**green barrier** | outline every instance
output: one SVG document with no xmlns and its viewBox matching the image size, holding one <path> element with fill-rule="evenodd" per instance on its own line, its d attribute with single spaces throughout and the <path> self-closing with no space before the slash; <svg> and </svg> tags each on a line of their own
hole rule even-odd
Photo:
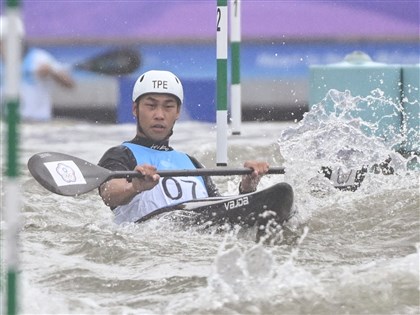
<svg viewBox="0 0 420 315">
<path fill-rule="evenodd" d="M 420 64 L 416 65 L 412 65 L 402 66 L 402 101 L 404 117 L 404 128 L 406 139 L 402 147 L 402 153 L 414 153 L 420 156 Z"/>
<path fill-rule="evenodd" d="M 369 136 L 373 134 L 386 140 L 394 141 L 396 135 L 401 135 L 402 124 L 401 101 L 401 67 L 396 65 L 389 65 L 373 62 L 369 56 L 361 52 L 357 52 L 347 55 L 343 62 L 327 65 L 315 65 L 310 67 L 310 89 L 309 94 L 310 108 L 324 100 L 327 113 L 333 113 L 337 111 L 332 100 L 325 99 L 328 92 L 333 89 L 342 92 L 349 91 L 352 97 L 360 96 L 362 99 L 357 101 L 357 107 L 349 110 L 352 117 L 361 119 L 369 124 L 373 125 L 373 128 L 362 126 L 362 130 Z M 399 144 L 393 147 L 398 150 Z"/>
</svg>

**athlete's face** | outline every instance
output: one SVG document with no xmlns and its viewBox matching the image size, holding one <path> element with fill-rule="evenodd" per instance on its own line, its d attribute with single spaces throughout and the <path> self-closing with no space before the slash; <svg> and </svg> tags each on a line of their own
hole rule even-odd
<svg viewBox="0 0 420 315">
<path fill-rule="evenodd" d="M 141 135 L 154 141 L 161 141 L 169 138 L 173 127 L 180 114 L 180 106 L 178 105 L 177 98 L 169 94 L 164 94 L 150 93 L 152 94 L 147 94 L 141 97 L 138 106 L 134 101 L 132 110 L 134 115 L 137 119 L 140 126 L 138 133 Z"/>
</svg>

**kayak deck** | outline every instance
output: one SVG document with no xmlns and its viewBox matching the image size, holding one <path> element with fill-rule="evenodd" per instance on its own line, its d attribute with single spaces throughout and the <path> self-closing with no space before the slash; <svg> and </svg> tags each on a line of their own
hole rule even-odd
<svg viewBox="0 0 420 315">
<path fill-rule="evenodd" d="M 140 219 L 136 223 L 143 222 L 160 214 L 179 210 L 191 212 L 194 215 L 187 215 L 185 220 L 187 224 L 212 226 L 228 224 L 233 225 L 237 224 L 249 227 L 258 225 L 257 242 L 264 233 L 268 225 L 281 225 L 293 215 L 292 211 L 293 203 L 293 189 L 288 183 L 279 183 L 257 192 L 234 196 L 213 197 L 209 198 L 193 200 L 179 204 L 166 207 L 159 209 Z"/>
</svg>

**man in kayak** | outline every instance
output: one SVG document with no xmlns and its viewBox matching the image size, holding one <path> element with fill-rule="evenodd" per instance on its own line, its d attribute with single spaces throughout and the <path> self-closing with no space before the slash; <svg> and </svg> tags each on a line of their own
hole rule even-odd
<svg viewBox="0 0 420 315">
<path fill-rule="evenodd" d="M 128 179 L 113 179 L 101 185 L 99 191 L 103 201 L 114 211 L 116 223 L 129 222 L 134 222 L 157 209 L 173 204 L 179 203 L 194 199 L 219 196 L 218 190 L 209 177 L 166 177 L 161 179 L 156 170 L 181 169 L 194 169 L 203 167 L 196 159 L 169 146 L 169 139 L 173 133 L 173 126 L 180 115 L 183 98 L 183 88 L 180 80 L 172 72 L 152 70 L 141 75 L 135 82 L 132 95 L 132 113 L 137 123 L 137 132 L 134 138 L 108 150 L 97 164 L 112 171 L 122 171 L 135 170 L 142 173 L 145 177 Z M 243 166 L 254 170 L 251 174 L 243 176 L 238 190 L 241 194 L 255 191 L 262 175 L 267 174 L 269 167 L 268 163 L 259 161 L 246 161 Z"/>
</svg>

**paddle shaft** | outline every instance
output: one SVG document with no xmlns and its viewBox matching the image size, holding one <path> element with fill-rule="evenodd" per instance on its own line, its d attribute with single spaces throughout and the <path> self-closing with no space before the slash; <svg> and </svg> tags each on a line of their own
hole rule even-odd
<svg viewBox="0 0 420 315">
<path fill-rule="evenodd" d="M 240 175 L 244 175 L 251 174 L 254 170 L 247 168 L 227 168 L 221 167 L 219 168 L 204 168 L 184 170 L 162 170 L 156 172 L 162 177 L 169 177 L 192 176 L 219 176 Z M 108 180 L 115 178 L 123 178 L 144 177 L 141 173 L 134 171 L 114 171 L 109 174 Z M 273 167 L 268 169 L 268 174 L 285 174 L 285 169 L 282 167 Z"/>
<path fill-rule="evenodd" d="M 43 186 L 50 191 L 65 196 L 76 196 L 90 191 L 98 187 L 105 182 L 115 178 L 131 178 L 144 176 L 140 172 L 134 171 L 112 171 L 78 158 L 66 154 L 54 152 L 44 152 L 33 155 L 28 162 L 28 168 L 33 177 Z M 162 177 L 199 176 L 219 176 L 242 175 L 252 174 L 253 170 L 249 168 L 238 168 L 219 167 L 215 168 L 184 169 L 178 170 L 162 170 L 156 172 Z M 366 169 L 358 170 L 349 174 L 345 174 L 340 170 L 333 170 L 329 168 L 323 168 L 323 173 L 332 183 L 335 188 L 356 190 L 363 180 Z M 266 174 L 285 174 L 285 167 L 271 167 Z"/>
<path fill-rule="evenodd" d="M 98 187 L 105 182 L 115 178 L 126 178 L 143 177 L 144 175 L 136 171 L 112 171 L 78 158 L 66 154 L 54 152 L 44 152 L 33 155 L 28 162 L 28 168 L 33 177 L 44 187 L 50 191 L 65 196 L 76 196 L 90 191 Z M 249 168 L 237 168 L 219 167 L 217 168 L 183 169 L 173 170 L 162 170 L 156 172 L 162 177 L 200 176 L 237 175 L 251 174 L 253 170 Z M 274 167 L 269 169 L 268 174 L 285 174 L 284 167 Z"/>
</svg>

